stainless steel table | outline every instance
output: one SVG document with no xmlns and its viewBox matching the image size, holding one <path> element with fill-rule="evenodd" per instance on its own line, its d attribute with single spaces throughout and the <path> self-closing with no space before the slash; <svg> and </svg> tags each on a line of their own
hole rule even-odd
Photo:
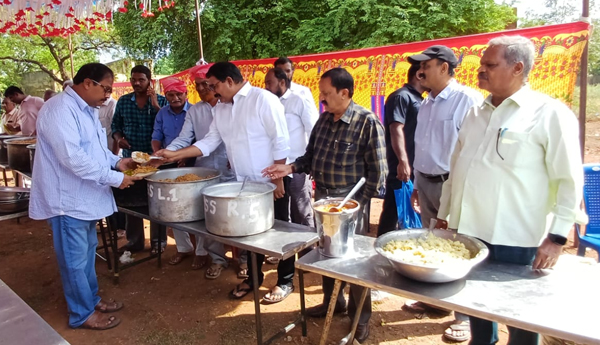
<svg viewBox="0 0 600 345">
<path fill-rule="evenodd" d="M 64 339 L 47 323 L 17 295 L 0 279 L 0 344 L 41 345 L 68 345 L 69 343 Z"/>
<path fill-rule="evenodd" d="M 20 211 L 22 212 L 10 213 L 0 213 L 0 221 L 2 221 L 16 218 L 18 219 L 19 218 L 28 216 L 28 211 Z"/>
<path fill-rule="evenodd" d="M 306 322 L 303 314 L 293 323 L 282 329 L 270 338 L 263 342 L 262 337 L 262 328 L 260 310 L 258 275 L 256 264 L 256 252 L 283 260 L 287 259 L 318 242 L 318 237 L 314 229 L 306 226 L 276 220 L 272 229 L 260 234 L 241 237 L 224 237 L 211 234 L 206 229 L 204 221 L 181 223 L 162 222 L 149 216 L 148 207 L 127 208 L 119 206 L 119 211 L 136 217 L 147 219 L 153 222 L 171 227 L 176 230 L 186 231 L 191 234 L 202 236 L 224 244 L 250 251 L 253 274 L 252 278 L 253 284 L 257 340 L 257 344 L 268 344 L 277 338 L 287 333 L 297 325 L 301 323 L 302 333 L 306 337 Z M 301 301 L 304 301 L 303 276 L 300 276 L 299 283 L 301 287 Z"/>
<path fill-rule="evenodd" d="M 304 271 L 312 272 L 333 278 L 338 282 L 343 281 L 366 287 L 365 294 L 372 288 L 451 310 L 535 332 L 587 344 L 600 344 L 600 328 L 595 314 L 600 310 L 600 299 L 595 295 L 600 284 L 600 265 L 581 262 L 582 258 L 563 254 L 554 269 L 545 271 L 533 271 L 530 267 L 486 261 L 474 268 L 465 279 L 443 284 L 422 283 L 406 278 L 395 272 L 387 260 L 376 253 L 373 246 L 375 239 L 356 235 L 354 245 L 356 252 L 344 258 L 328 258 L 314 251 L 297 260 L 295 265 L 301 278 Z M 330 299 L 328 320 L 331 320 L 337 294 Z M 350 333 L 342 342 L 351 341 L 354 335 L 356 322 Z M 327 336 L 329 324 L 325 322 L 321 344 Z M 304 300 L 301 300 L 301 310 L 304 315 Z M 361 303 L 357 308 L 358 312 L 363 308 Z M 305 286 L 300 286 L 301 292 Z"/>
</svg>

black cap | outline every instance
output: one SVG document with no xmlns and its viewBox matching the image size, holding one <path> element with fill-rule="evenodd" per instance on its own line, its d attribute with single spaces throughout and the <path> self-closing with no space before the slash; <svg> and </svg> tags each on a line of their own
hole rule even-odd
<svg viewBox="0 0 600 345">
<path fill-rule="evenodd" d="M 413 55 L 408 57 L 409 63 L 416 63 L 433 59 L 437 58 L 444 61 L 449 63 L 452 67 L 456 67 L 458 65 L 458 61 L 453 51 L 449 48 L 445 46 L 441 45 L 435 45 L 428 48 L 420 54 Z"/>
</svg>

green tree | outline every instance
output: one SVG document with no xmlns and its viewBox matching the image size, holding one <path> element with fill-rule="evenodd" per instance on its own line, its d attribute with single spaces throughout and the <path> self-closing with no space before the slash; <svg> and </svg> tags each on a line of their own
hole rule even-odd
<svg viewBox="0 0 600 345">
<path fill-rule="evenodd" d="M 498 5 L 492 0 L 449 0 L 445 2 L 434 2 L 422 0 L 244 0 L 235 1 L 207 0 L 202 3 L 201 17 L 205 59 L 209 61 L 251 59 L 353 49 L 502 30 L 515 19 L 511 8 L 506 5 Z M 114 25 L 127 53 L 134 58 L 171 59 L 174 72 L 191 67 L 199 59 L 194 0 L 180 0 L 174 8 L 154 13 L 154 17 L 142 18 L 139 11 L 129 4 L 127 13 L 117 13 L 114 17 Z"/>
<path fill-rule="evenodd" d="M 2 89 L 11 84 L 20 84 L 20 76 L 24 73 L 38 71 L 42 71 L 49 75 L 53 80 L 59 83 L 71 78 L 71 65 L 67 38 L 53 38 L 37 36 L 25 37 L 4 34 L 0 38 L 0 85 Z M 74 68 L 76 70 L 84 64 L 93 61 L 97 61 L 99 52 L 113 49 L 116 45 L 115 37 L 110 32 L 96 31 L 91 34 L 81 32 L 72 36 Z"/>
</svg>

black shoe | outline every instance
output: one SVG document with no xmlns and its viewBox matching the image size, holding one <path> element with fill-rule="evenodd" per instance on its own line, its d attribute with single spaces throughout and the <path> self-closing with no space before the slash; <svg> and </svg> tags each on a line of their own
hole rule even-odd
<svg viewBox="0 0 600 345">
<path fill-rule="evenodd" d="M 306 309 L 306 315 L 310 317 L 318 318 L 322 318 L 326 316 L 328 308 L 328 304 L 319 304 L 319 305 L 309 308 Z M 334 314 L 346 313 L 347 311 L 347 306 L 341 306 L 337 304 L 336 305 L 334 310 Z"/>
<path fill-rule="evenodd" d="M 358 324 L 357 327 L 355 334 L 355 340 L 362 344 L 368 337 L 369 335 L 369 324 L 367 323 L 365 324 Z"/>
</svg>

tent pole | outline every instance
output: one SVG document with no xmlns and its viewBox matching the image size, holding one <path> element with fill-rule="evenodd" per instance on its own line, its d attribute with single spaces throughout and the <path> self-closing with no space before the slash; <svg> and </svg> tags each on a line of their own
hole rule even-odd
<svg viewBox="0 0 600 345">
<path fill-rule="evenodd" d="M 199 1 L 195 0 L 196 17 L 197 21 L 198 35 L 200 58 L 201 61 L 204 61 L 203 54 L 202 34 L 201 27 L 200 14 L 200 10 Z"/>
<path fill-rule="evenodd" d="M 69 32 L 68 39 L 68 45 L 69 53 L 71 68 L 71 79 L 73 79 L 75 74 L 74 71 L 73 54 L 73 50 L 71 34 Z"/>
<path fill-rule="evenodd" d="M 585 152 L 586 123 L 587 101 L 588 72 L 588 53 L 589 39 L 592 37 L 589 37 L 585 47 L 583 51 L 581 60 L 580 77 L 580 89 L 579 120 L 580 138 L 581 152 L 582 158 L 584 158 Z M 589 18 L 589 0 L 583 0 L 582 15 L 583 18 Z"/>
</svg>

